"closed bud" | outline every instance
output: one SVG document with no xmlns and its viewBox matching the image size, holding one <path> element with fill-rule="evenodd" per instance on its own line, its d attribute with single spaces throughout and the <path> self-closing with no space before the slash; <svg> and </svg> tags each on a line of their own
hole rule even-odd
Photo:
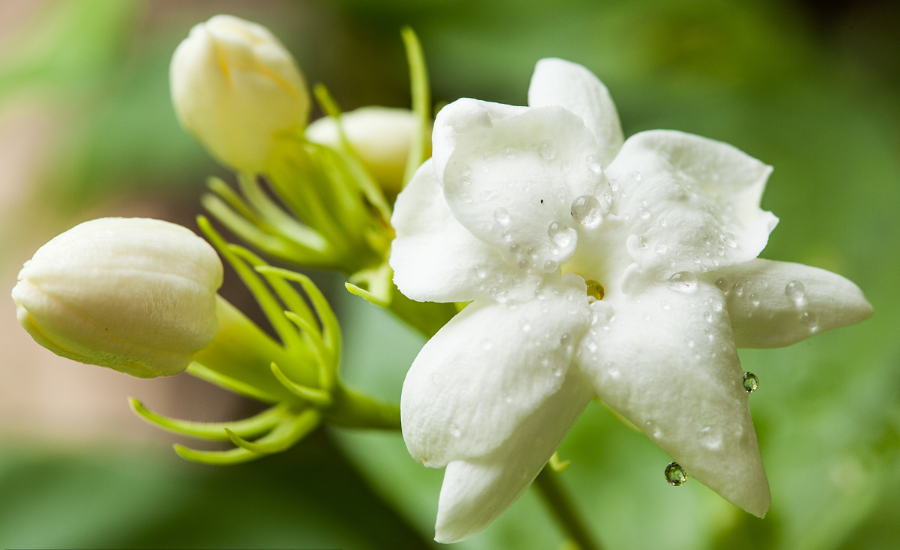
<svg viewBox="0 0 900 550">
<path fill-rule="evenodd" d="M 112 368 L 140 378 L 174 375 L 188 367 L 194 354 L 208 345 L 217 333 L 216 292 L 222 282 L 223 266 L 211 246 L 186 228 L 160 220 L 142 219 L 104 218 L 83 223 L 58 236 L 40 248 L 19 273 L 19 282 L 12 291 L 19 322 L 38 343 L 57 354 L 77 361 Z"/>
<path fill-rule="evenodd" d="M 223 164 L 240 171 L 258 172 L 262 170 L 278 135 L 302 132 L 308 120 L 310 99 L 303 77 L 290 54 L 273 34 L 262 26 L 229 15 L 216 15 L 207 22 L 196 25 L 175 51 L 170 68 L 170 81 L 173 104 L 181 124 L 201 142 Z"/>
<path fill-rule="evenodd" d="M 364 107 L 342 115 L 341 124 L 348 141 L 371 174 L 388 194 L 396 194 L 401 190 L 409 151 L 419 122 L 417 116 L 411 111 L 405 109 L 378 107 Z M 307 128 L 306 137 L 313 142 L 334 147 L 340 146 L 340 137 L 335 119 L 329 117 L 325 117 L 314 122 Z"/>
</svg>

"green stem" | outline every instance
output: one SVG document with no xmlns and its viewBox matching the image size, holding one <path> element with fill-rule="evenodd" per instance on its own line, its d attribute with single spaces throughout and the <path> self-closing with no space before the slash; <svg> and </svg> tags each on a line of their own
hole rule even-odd
<svg viewBox="0 0 900 550">
<path fill-rule="evenodd" d="M 549 466 L 545 466 L 536 479 L 535 484 L 541 495 L 545 504 L 571 540 L 576 543 L 581 550 L 601 550 L 600 546 L 593 541 L 576 510 L 572 501 Z"/>
<path fill-rule="evenodd" d="M 343 387 L 337 386 L 333 393 L 334 404 L 324 412 L 329 421 L 337 426 L 349 428 L 400 430 L 400 409 L 394 405 L 382 403 Z"/>
</svg>

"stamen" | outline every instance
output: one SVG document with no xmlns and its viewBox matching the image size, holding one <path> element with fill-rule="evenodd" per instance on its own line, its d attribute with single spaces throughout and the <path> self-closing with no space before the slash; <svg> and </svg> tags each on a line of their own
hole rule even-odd
<svg viewBox="0 0 900 550">
<path fill-rule="evenodd" d="M 586 280 L 587 288 L 587 295 L 595 300 L 602 300 L 605 295 L 605 291 L 602 285 L 598 282 L 594 280 Z"/>
</svg>

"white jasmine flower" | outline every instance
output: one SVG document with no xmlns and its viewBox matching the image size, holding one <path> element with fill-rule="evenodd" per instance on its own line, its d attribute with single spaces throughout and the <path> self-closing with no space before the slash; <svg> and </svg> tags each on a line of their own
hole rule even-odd
<svg viewBox="0 0 900 550">
<path fill-rule="evenodd" d="M 368 106 L 341 115 L 341 125 L 347 140 L 359 156 L 365 166 L 386 192 L 393 195 L 399 192 L 402 187 L 404 173 L 409 152 L 419 121 L 415 113 L 407 109 Z M 341 142 L 336 121 L 331 117 L 323 117 L 308 126 L 304 135 L 311 141 L 336 148 L 340 146 Z"/>
<path fill-rule="evenodd" d="M 856 285 L 833 273 L 801 265 L 756 259 L 778 219 L 758 205 L 771 168 L 728 145 L 675 131 L 643 131 L 624 142 L 615 108 L 605 87 L 585 68 L 556 58 L 538 62 L 529 91 L 529 108 L 462 99 L 442 109 L 435 123 L 432 160 L 425 163 L 398 198 L 392 222 L 397 232 L 390 261 L 399 290 L 419 301 L 473 301 L 425 345 L 407 375 L 401 399 L 403 434 L 411 455 L 429 467 L 446 467 L 436 526 L 436 541 L 457 542 L 486 528 L 526 490 L 594 394 L 636 425 L 694 477 L 736 505 L 761 518 L 770 506 L 770 494 L 751 417 L 736 347 L 779 347 L 871 316 L 871 308 Z"/>
<path fill-rule="evenodd" d="M 279 135 L 302 132 L 308 120 L 310 100 L 303 77 L 292 57 L 277 38 L 266 27 L 227 15 L 218 15 L 193 27 L 189 35 L 176 49 L 170 67 L 170 83 L 173 103 L 180 122 L 192 134 L 222 163 L 237 170 L 259 172 L 263 168 Z"/>
<path fill-rule="evenodd" d="M 208 345 L 217 333 L 216 292 L 222 283 L 223 273 L 221 262 L 211 246 L 186 228 L 160 220 L 105 218 L 83 223 L 59 235 L 40 248 L 20 272 L 12 293 L 20 323 L 38 343 L 61 356 L 81 362 L 112 368 L 142 378 L 177 374 L 187 368 L 194 354 Z"/>
</svg>

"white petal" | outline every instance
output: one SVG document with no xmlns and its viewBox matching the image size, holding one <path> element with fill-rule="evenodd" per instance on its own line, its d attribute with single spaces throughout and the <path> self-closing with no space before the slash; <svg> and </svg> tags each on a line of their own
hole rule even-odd
<svg viewBox="0 0 900 550">
<path fill-rule="evenodd" d="M 861 322 L 872 315 L 872 307 L 855 284 L 841 276 L 818 268 L 792 263 L 755 259 L 748 263 L 728 268 L 707 275 L 725 294 L 737 346 L 745 348 L 775 348 L 793 344 L 815 334 Z"/>
<path fill-rule="evenodd" d="M 641 429 L 693 477 L 737 506 L 762 518 L 769 507 L 770 496 L 748 405 L 748 396 L 742 385 L 742 373 L 731 330 L 730 321 L 720 293 L 713 284 L 701 279 L 676 290 L 660 284 L 652 286 L 638 296 L 595 302 L 592 306 L 599 320 L 581 343 L 577 361 L 583 370 L 591 375 L 598 394 L 606 403 Z"/>
<path fill-rule="evenodd" d="M 451 461 L 482 456 L 490 452 L 508 438 L 522 421 L 562 386 L 573 352 L 573 347 L 587 327 L 589 319 L 585 284 L 579 276 L 569 274 L 543 291 L 540 298 L 514 306 L 476 302 L 470 305 L 448 323 L 424 346 L 407 374 L 401 397 L 401 418 L 404 438 L 411 455 L 426 466 L 442 467 Z"/>
<path fill-rule="evenodd" d="M 546 58 L 537 62 L 528 91 L 528 103 L 530 107 L 562 106 L 582 118 L 585 124 L 593 134 L 600 148 L 598 160 L 604 168 L 608 166 L 623 145 L 623 135 L 616 108 L 607 89 L 593 73 L 580 65 L 557 58 Z"/>
<path fill-rule="evenodd" d="M 727 144 L 679 132 L 658 130 L 640 133 L 629 138 L 607 172 L 611 187 L 616 187 L 611 211 L 624 218 L 628 234 L 627 251 L 641 267 L 650 272 L 668 274 L 681 271 L 703 272 L 749 261 L 757 256 L 767 243 L 768 236 L 777 223 L 776 216 L 759 208 L 759 201 L 772 168 Z"/>
<path fill-rule="evenodd" d="M 514 290 L 510 282 L 520 271 L 508 265 L 497 251 L 473 235 L 454 218 L 446 202 L 429 160 L 422 165 L 398 197 L 391 222 L 398 235 L 392 244 L 390 264 L 394 272 L 394 282 L 403 294 L 414 300 L 448 302 L 492 299 L 490 290 L 495 289 L 499 292 Z M 513 292 L 512 298 L 523 298 Z"/>
<path fill-rule="evenodd" d="M 594 391 L 588 380 L 573 368 L 567 376 L 564 385 L 527 418 L 523 421 L 509 439 L 487 456 L 466 460 L 451 461 L 447 466 L 440 496 L 435 540 L 444 543 L 456 542 L 476 534 L 491 524 L 523 494 L 547 462 L 569 429 L 593 397 Z"/>
<path fill-rule="evenodd" d="M 523 273 L 550 272 L 571 256 L 577 241 L 572 214 L 573 202 L 579 197 L 596 194 L 606 185 L 599 166 L 589 161 L 599 153 L 595 140 L 580 118 L 561 107 L 517 108 L 465 99 L 447 105 L 438 115 L 434 134 L 435 170 L 456 219 L 480 239 L 497 247 L 511 265 L 520 266 Z"/>
</svg>

